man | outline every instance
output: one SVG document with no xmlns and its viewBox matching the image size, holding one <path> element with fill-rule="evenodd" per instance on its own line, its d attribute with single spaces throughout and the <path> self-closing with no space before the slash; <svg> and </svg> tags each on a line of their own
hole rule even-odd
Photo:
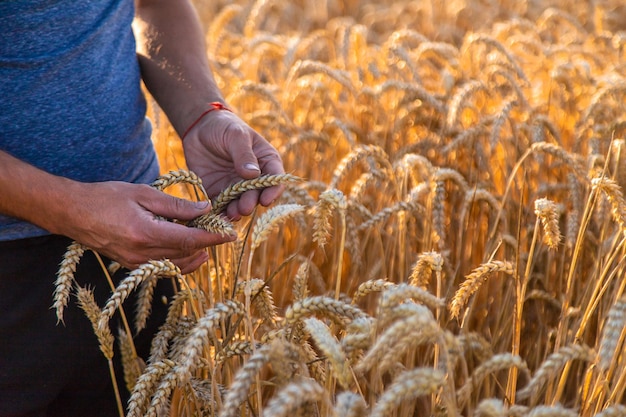
<svg viewBox="0 0 626 417">
<path fill-rule="evenodd" d="M 207 260 L 206 247 L 232 241 L 235 237 L 217 235 L 158 219 L 167 218 L 190 220 L 211 210 L 209 205 L 173 198 L 146 185 L 158 176 L 158 165 L 150 139 L 150 124 L 145 119 L 145 102 L 140 87 L 141 79 L 182 137 L 187 166 L 201 177 L 211 197 L 232 183 L 264 174 L 283 174 L 283 165 L 275 149 L 233 113 L 212 102 L 226 104 L 215 83 L 206 57 L 203 32 L 192 4 L 187 0 L 114 0 L 75 1 L 71 0 L 15 0 L 0 3 L 0 416 L 111 416 L 117 414 L 106 366 L 89 325 L 77 308 L 66 313 L 65 325 L 57 325 L 51 305 L 56 271 L 69 242 L 75 240 L 131 269 L 151 259 L 169 258 L 185 273 L 193 271 Z M 250 191 L 228 206 L 226 214 L 234 220 L 250 214 L 257 204 L 269 205 L 282 191 L 274 187 L 260 191 Z M 95 259 L 85 258 L 78 266 L 77 281 L 100 292 L 98 300 L 101 304 L 109 292 Z"/>
</svg>

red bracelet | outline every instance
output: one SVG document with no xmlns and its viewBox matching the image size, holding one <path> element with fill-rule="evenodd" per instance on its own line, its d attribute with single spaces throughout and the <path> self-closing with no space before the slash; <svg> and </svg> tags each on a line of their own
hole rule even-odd
<svg viewBox="0 0 626 417">
<path fill-rule="evenodd" d="M 199 123 L 202 118 L 209 113 L 215 110 L 224 110 L 232 112 L 228 107 L 219 102 L 212 102 L 208 104 L 211 106 L 211 107 L 205 111 L 188 127 L 184 133 L 181 138 L 181 142 L 185 138 L 192 128 Z"/>
</svg>

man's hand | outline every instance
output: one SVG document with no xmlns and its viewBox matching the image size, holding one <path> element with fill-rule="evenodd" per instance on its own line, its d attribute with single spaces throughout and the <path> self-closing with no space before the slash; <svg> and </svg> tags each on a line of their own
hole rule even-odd
<svg viewBox="0 0 626 417">
<path fill-rule="evenodd" d="M 277 150 L 261 136 L 233 113 L 226 110 L 216 110 L 205 115 L 185 136 L 183 144 L 188 168 L 201 177 L 210 197 L 214 197 L 227 187 L 240 180 L 253 178 L 264 175 L 285 173 L 282 162 Z M 229 204 L 226 213 L 229 218 L 236 220 L 251 213 L 257 204 L 268 206 L 282 193 L 283 186 L 276 186 L 261 190 L 251 190 L 243 194 L 240 199 Z"/>
<path fill-rule="evenodd" d="M 106 182 L 92 184 L 77 184 L 83 191 L 68 199 L 67 212 L 74 220 L 67 219 L 61 231 L 66 235 L 131 269 L 151 259 L 169 259 L 180 268 L 183 273 L 191 272 L 207 261 L 206 247 L 235 240 L 235 236 L 223 236 L 158 218 L 174 219 L 188 221 L 208 212 L 211 207 L 207 202 L 198 203 L 170 196 L 148 186 L 121 182 Z"/>
</svg>

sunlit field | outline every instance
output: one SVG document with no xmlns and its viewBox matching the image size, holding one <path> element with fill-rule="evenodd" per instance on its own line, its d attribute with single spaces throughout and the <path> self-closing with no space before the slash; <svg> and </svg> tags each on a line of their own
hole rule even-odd
<svg viewBox="0 0 626 417">
<path fill-rule="evenodd" d="M 94 325 L 106 359 L 112 343 L 121 343 L 130 403 L 122 405 L 126 416 L 340 416 L 625 416 L 626 360 L 623 354 L 626 322 L 626 204 L 622 187 L 626 182 L 626 31 L 626 7 L 615 1 L 421 1 L 197 1 L 205 25 L 209 59 L 229 106 L 279 149 L 288 174 L 241 183 L 213 198 L 214 215 L 188 224 L 219 232 L 233 228 L 240 234 L 237 242 L 210 249 L 211 261 L 195 273 L 183 276 L 165 259 L 131 272 L 105 306 L 95 306 Z M 192 199 L 203 198 L 202 183 L 186 168 L 179 141 L 163 113 L 151 102 L 154 138 L 164 174 L 154 187 Z M 152 285 L 158 277 L 178 279 L 180 289 L 146 359 L 135 357 L 128 334 L 141 327 L 150 308 Z M 221 206 L 245 190 L 283 183 L 286 190 L 278 201 L 233 224 L 219 216 Z M 137 311 L 125 311 L 129 326 L 117 330 L 107 320 L 131 291 L 141 294 Z M 80 244 L 69 249 L 58 283 L 80 258 Z"/>
</svg>

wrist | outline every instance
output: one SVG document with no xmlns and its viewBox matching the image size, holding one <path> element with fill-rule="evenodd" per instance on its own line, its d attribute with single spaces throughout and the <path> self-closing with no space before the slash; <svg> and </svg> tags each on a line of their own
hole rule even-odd
<svg viewBox="0 0 626 417">
<path fill-rule="evenodd" d="M 208 103 L 208 107 L 192 122 L 189 125 L 181 136 L 181 140 L 184 141 L 186 137 L 193 128 L 208 114 L 215 111 L 226 111 L 231 112 L 233 111 L 222 103 L 217 101 L 213 101 L 215 102 Z"/>
</svg>

